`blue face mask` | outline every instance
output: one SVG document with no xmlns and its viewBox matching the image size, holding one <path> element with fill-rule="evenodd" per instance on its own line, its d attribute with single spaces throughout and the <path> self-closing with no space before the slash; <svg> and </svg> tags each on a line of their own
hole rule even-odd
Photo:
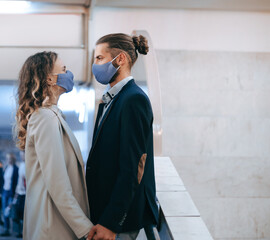
<svg viewBox="0 0 270 240">
<path fill-rule="evenodd" d="M 109 62 L 106 63 L 101 65 L 95 64 L 92 65 L 92 71 L 97 81 L 102 84 L 105 85 L 109 83 L 120 67 L 120 66 L 117 68 L 114 67 L 112 63 L 119 55 L 117 55 L 114 59 Z"/>
<path fill-rule="evenodd" d="M 67 70 L 66 73 L 56 75 L 58 76 L 57 78 L 57 82 L 56 84 L 61 87 L 65 89 L 67 93 L 68 92 L 72 91 L 74 84 L 74 80 L 73 82 L 74 77 L 73 73 Z"/>
</svg>

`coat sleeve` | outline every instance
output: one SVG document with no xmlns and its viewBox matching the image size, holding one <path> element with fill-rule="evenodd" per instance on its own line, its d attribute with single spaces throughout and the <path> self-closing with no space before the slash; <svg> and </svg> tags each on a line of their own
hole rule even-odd
<svg viewBox="0 0 270 240">
<path fill-rule="evenodd" d="M 65 160 L 65 156 L 62 138 L 61 124 L 54 112 L 48 109 L 40 109 L 40 111 L 36 114 L 37 116 L 34 126 L 32 126 L 33 137 L 38 161 L 41 169 L 43 179 L 48 192 L 54 203 L 62 216 L 78 238 L 81 238 L 88 233 L 93 225 L 92 224 L 83 211 L 74 196 L 67 170 L 67 166 Z"/>
<path fill-rule="evenodd" d="M 99 224 L 115 232 L 120 232 L 128 212 L 136 191 L 143 177 L 144 168 L 147 157 L 147 146 L 148 138 L 151 136 L 153 116 L 150 103 L 147 97 L 141 94 L 130 97 L 126 102 L 121 113 L 120 132 L 120 147 L 119 168 L 119 172 L 111 197 L 110 201 L 99 220 Z"/>
</svg>

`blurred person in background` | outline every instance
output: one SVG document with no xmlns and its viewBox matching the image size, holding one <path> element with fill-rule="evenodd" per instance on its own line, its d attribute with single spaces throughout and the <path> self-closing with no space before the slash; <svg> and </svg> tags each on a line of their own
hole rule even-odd
<svg viewBox="0 0 270 240">
<path fill-rule="evenodd" d="M 2 194 L 2 209 L 4 217 L 4 232 L 0 234 L 2 235 L 0 236 L 10 236 L 10 231 L 9 233 L 10 225 L 10 220 L 9 215 L 11 204 L 12 203 L 16 188 L 18 179 L 18 168 L 15 163 L 16 163 L 16 158 L 14 154 L 12 153 L 7 153 L 6 156 L 6 160 L 7 164 L 4 170 L 4 182 Z"/>
<path fill-rule="evenodd" d="M 3 225 L 4 224 L 2 220 L 2 199 L 3 183 L 4 183 L 3 176 L 3 164 L 1 159 L 0 162 L 0 225 Z M 1 157 L 1 153 L 0 155 Z"/>
<path fill-rule="evenodd" d="M 15 209 L 15 219 L 13 219 L 13 223 L 17 223 L 13 225 L 15 225 L 17 226 L 16 230 L 17 234 L 16 237 L 18 238 L 22 238 L 22 233 L 24 210 L 25 198 L 26 190 L 25 171 L 25 153 L 22 151 L 20 151 L 20 157 L 21 161 L 19 166 L 18 181 L 13 202 Z"/>
<path fill-rule="evenodd" d="M 3 176 L 3 164 L 1 160 L 0 161 L 0 196 L 2 193 L 4 181 Z"/>
<path fill-rule="evenodd" d="M 75 240 L 87 237 L 92 225 L 89 219 L 89 210 L 87 196 L 83 161 L 78 143 L 74 135 L 64 119 L 60 110 L 57 106 L 60 95 L 73 89 L 74 84 L 73 79 L 73 74 L 69 71 L 55 52 L 41 52 L 33 55 L 28 58 L 23 65 L 19 75 L 17 122 L 17 130 L 18 146 L 21 150 L 25 150 L 25 160 L 26 192 L 23 229 L 23 238 L 27 240 L 57 240 L 61 239 L 70 240 Z"/>
</svg>

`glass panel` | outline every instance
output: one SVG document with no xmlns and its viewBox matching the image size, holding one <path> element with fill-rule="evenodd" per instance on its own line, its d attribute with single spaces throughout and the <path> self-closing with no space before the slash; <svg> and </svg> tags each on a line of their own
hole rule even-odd
<svg viewBox="0 0 270 240">
<path fill-rule="evenodd" d="M 146 56 L 139 54 L 138 59 L 136 65 L 133 70 L 134 78 L 138 80 L 139 85 L 141 85 L 143 89 L 145 89 L 150 98 L 154 115 L 153 132 L 154 130 L 154 148 L 155 156 L 162 155 L 162 114 L 161 97 L 160 82 L 159 73 L 155 51 L 154 47 L 152 43 L 151 38 L 147 31 L 140 30 L 140 31 L 134 30 L 133 34 L 137 35 L 141 35 L 145 36 L 148 40 L 148 44 L 150 50 Z"/>
</svg>

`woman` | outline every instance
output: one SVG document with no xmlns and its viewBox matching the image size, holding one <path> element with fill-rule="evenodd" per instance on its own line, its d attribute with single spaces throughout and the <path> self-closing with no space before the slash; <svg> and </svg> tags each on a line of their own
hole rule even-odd
<svg viewBox="0 0 270 240">
<path fill-rule="evenodd" d="M 24 64 L 20 72 L 19 77 L 17 123 L 17 128 L 18 146 L 25 151 L 26 183 L 26 194 L 24 220 L 23 239 L 28 240 L 57 240 L 61 239 L 70 240 L 86 237 L 92 226 L 93 226 L 89 219 L 89 211 L 84 172 L 84 166 L 79 146 L 72 132 L 63 118 L 61 112 L 56 105 L 61 94 L 71 91 L 73 87 L 73 75 L 70 71 L 66 71 L 66 68 L 55 52 L 41 52 L 29 57 Z"/>
</svg>

